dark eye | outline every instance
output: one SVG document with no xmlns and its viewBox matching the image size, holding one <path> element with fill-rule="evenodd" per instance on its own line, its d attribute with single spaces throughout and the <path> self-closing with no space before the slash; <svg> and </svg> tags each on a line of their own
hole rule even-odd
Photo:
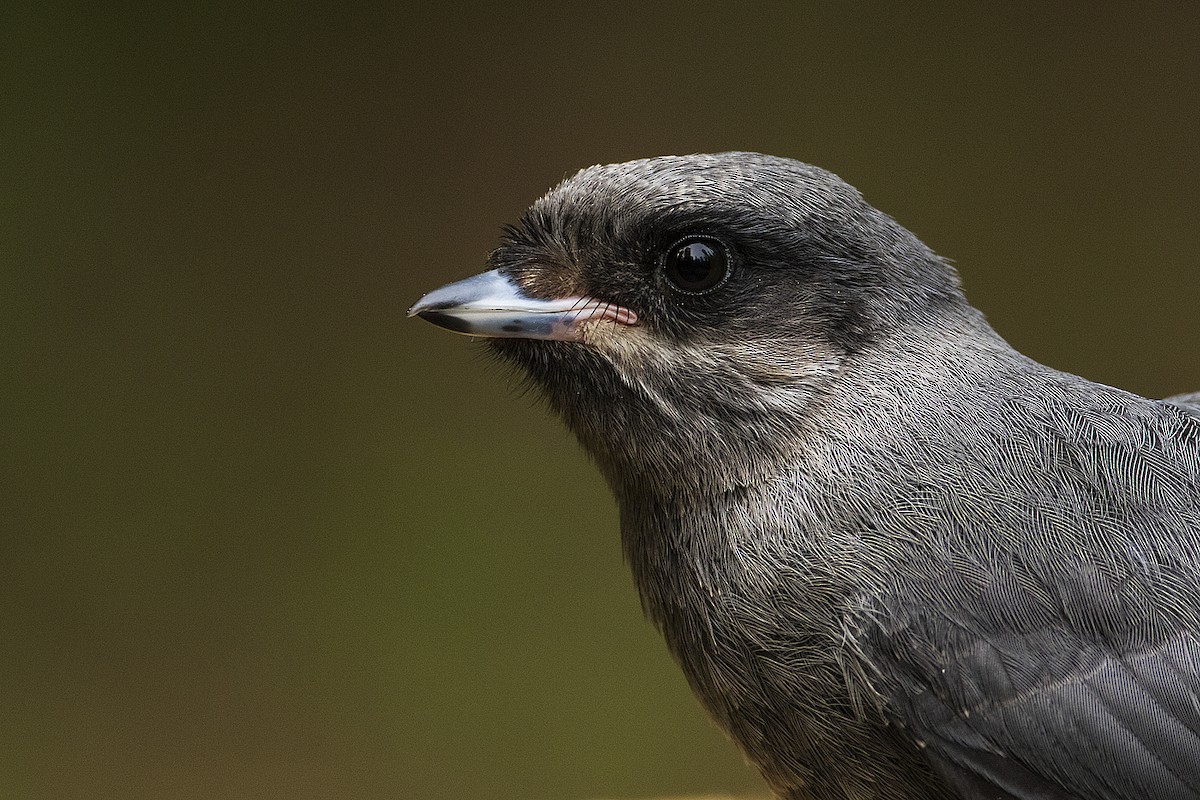
<svg viewBox="0 0 1200 800">
<path fill-rule="evenodd" d="M 710 237 L 689 236 L 676 242 L 666 252 L 663 263 L 663 273 L 668 282 L 680 292 L 696 295 L 710 292 L 725 282 L 729 275 L 730 266 L 727 251 L 722 242 Z"/>
</svg>

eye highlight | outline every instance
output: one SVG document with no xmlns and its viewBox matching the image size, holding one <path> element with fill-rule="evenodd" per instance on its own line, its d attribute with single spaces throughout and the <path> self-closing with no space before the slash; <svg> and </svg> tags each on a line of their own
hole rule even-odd
<svg viewBox="0 0 1200 800">
<path fill-rule="evenodd" d="M 706 294 L 720 287 L 730 275 L 730 260 L 727 249 L 721 241 L 709 236 L 688 236 L 674 243 L 666 250 L 662 260 L 662 274 L 673 289 L 685 294 L 694 295 Z"/>
</svg>

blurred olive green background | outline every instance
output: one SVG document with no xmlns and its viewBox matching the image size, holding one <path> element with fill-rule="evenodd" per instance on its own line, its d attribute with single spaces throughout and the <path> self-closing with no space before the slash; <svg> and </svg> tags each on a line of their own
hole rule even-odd
<svg viewBox="0 0 1200 800">
<path fill-rule="evenodd" d="M 641 611 L 619 554 L 614 508 L 599 477 L 560 425 L 475 343 L 403 316 L 422 292 L 478 271 L 500 228 L 550 185 L 581 166 L 664 153 L 753 148 L 832 168 L 961 267 L 969 295 L 1016 347 L 1049 364 L 1153 396 L 1198 388 L 1200 11 L 1116 11 L 1091 4 L 942 12 L 788 4 L 632 5 L 595 13 L 540 6 L 298 10 L 288 3 L 0 11 L 0 262 L 4 369 L 0 557 L 0 797 L 13 798 L 585 798 L 760 789 L 757 779 L 701 713 Z"/>
</svg>

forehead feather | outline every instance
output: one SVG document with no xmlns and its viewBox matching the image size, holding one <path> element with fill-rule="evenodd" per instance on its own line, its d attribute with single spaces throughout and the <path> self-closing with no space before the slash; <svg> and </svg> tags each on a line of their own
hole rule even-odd
<svg viewBox="0 0 1200 800">
<path fill-rule="evenodd" d="M 831 173 L 795 160 L 752 153 L 725 153 L 682 156 L 665 156 L 585 168 L 557 186 L 534 204 L 533 211 L 551 217 L 574 217 L 620 219 L 642 218 L 665 212 L 698 212 L 731 214 L 741 217 L 750 214 L 794 225 L 814 222 L 820 219 L 843 218 L 864 205 L 858 192 Z"/>
</svg>

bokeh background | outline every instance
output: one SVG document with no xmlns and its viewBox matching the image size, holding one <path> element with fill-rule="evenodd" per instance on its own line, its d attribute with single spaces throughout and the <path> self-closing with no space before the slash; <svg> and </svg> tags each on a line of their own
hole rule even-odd
<svg viewBox="0 0 1200 800">
<path fill-rule="evenodd" d="M 1052 365 L 1153 396 L 1200 388 L 1197 324 L 1200 181 L 1200 6 L 1112 8 L 1102 4 L 1009 5 L 963 10 L 793 4 L 635 4 L 588 12 L 560 4 L 375 8 L 203 3 L 0 11 L 0 328 L 3 332 L 0 426 L 0 796 L 7 798 L 580 798 L 761 790 L 757 779 L 699 710 L 641 611 L 619 555 L 614 508 L 598 475 L 559 424 L 476 344 L 403 316 L 423 291 L 478 271 L 500 228 L 550 185 L 581 166 L 658 154 L 746 148 L 801 158 L 835 170 L 960 267 L 970 296 L 1017 348 Z"/>
</svg>

